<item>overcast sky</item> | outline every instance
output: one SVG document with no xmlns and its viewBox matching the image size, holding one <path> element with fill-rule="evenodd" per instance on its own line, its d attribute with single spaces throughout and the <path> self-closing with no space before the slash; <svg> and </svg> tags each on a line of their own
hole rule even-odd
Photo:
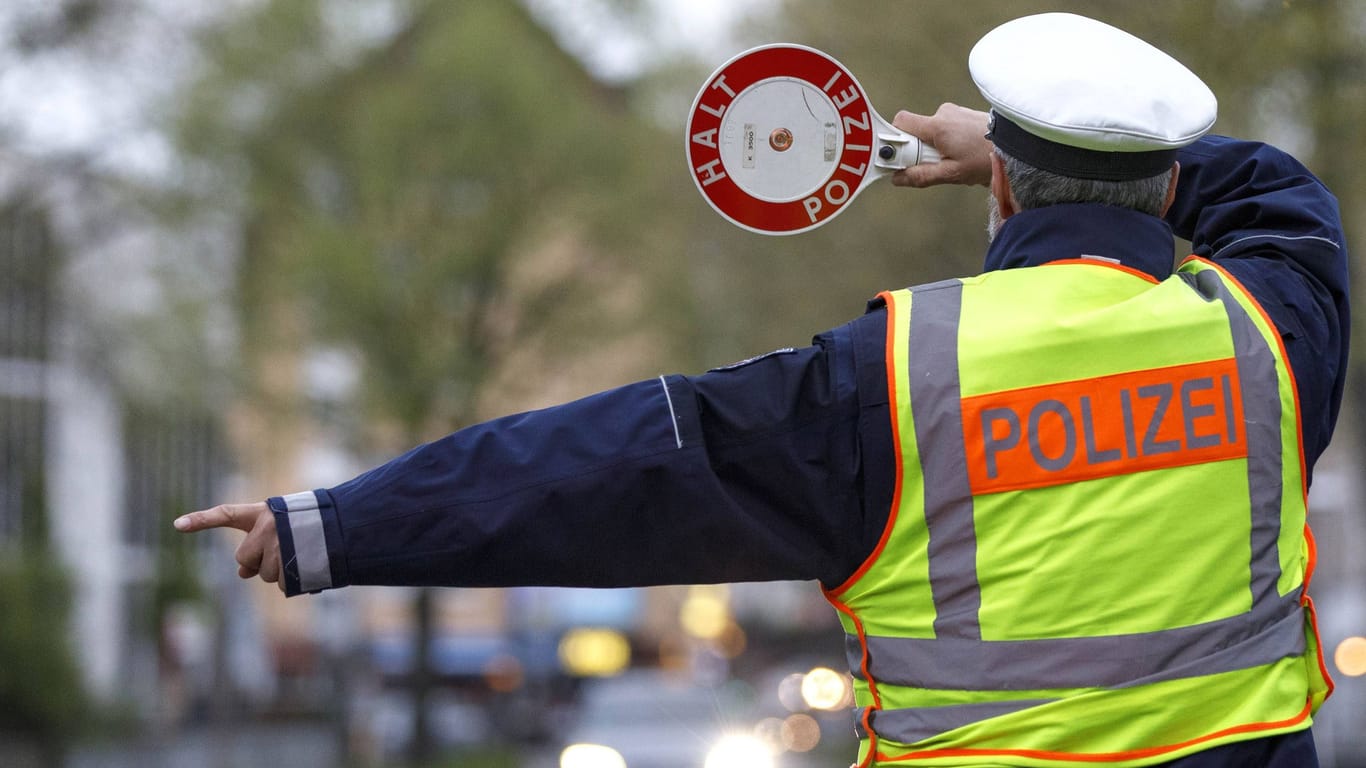
<svg viewBox="0 0 1366 768">
<path fill-rule="evenodd" d="M 135 12 L 117 14 L 108 33 L 93 47 L 23 55 L 13 45 L 21 19 L 31 23 L 53 16 L 61 4 L 45 0 L 7 0 L 0 4 L 0 145 L 28 157 L 79 156 L 92 160 L 96 168 L 155 177 L 173 165 L 170 145 L 157 129 L 159 110 L 193 66 L 193 48 L 186 33 L 226 8 L 257 0 L 189 2 L 182 0 L 139 0 L 121 7 Z M 647 17 L 636 24 L 612 12 L 610 0 L 524 0 L 538 16 L 557 29 L 562 45 L 584 60 L 594 74 L 608 80 L 628 79 L 657 55 L 692 50 L 704 61 L 720 62 L 737 52 L 730 28 L 745 15 L 771 6 L 775 0 L 649 0 Z M 365 32 L 385 29 L 385 18 L 394 18 L 391 0 L 336 0 L 324 6 L 335 13 L 341 35 L 363 44 Z"/>
<path fill-rule="evenodd" d="M 747 17 L 771 8 L 777 0 L 690 0 L 683 2 L 664 0 L 649 0 L 646 30 L 634 29 L 610 10 L 611 3 L 600 0 L 525 0 L 530 8 L 562 33 L 562 44 L 582 59 L 597 76 L 610 80 L 628 79 L 649 63 L 652 56 L 680 51 L 692 52 L 704 61 L 720 64 L 738 51 L 734 28 Z"/>
</svg>

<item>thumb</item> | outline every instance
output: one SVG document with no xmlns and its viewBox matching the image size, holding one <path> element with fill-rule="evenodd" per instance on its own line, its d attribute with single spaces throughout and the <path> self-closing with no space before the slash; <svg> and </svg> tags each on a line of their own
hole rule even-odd
<svg viewBox="0 0 1366 768">
<path fill-rule="evenodd" d="M 266 502 L 257 502 L 246 504 L 222 504 L 206 510 L 192 512 L 176 519 L 172 525 L 180 532 L 192 532 L 215 528 L 230 527 L 246 532 L 251 531 L 261 514 L 270 514 Z"/>
</svg>

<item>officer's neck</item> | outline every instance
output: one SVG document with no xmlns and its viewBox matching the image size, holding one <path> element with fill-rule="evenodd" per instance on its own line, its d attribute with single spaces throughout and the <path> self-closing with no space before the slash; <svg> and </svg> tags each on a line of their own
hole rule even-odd
<svg viewBox="0 0 1366 768">
<path fill-rule="evenodd" d="M 1110 260 L 1147 273 L 1162 281 L 1172 274 L 1174 259 L 1174 234 L 1163 219 L 1127 209 L 1099 204 L 1062 204 L 1018 212 L 1003 222 L 986 254 L 984 270 L 989 271 L 1041 265 L 1052 261 L 1088 256 Z"/>
</svg>

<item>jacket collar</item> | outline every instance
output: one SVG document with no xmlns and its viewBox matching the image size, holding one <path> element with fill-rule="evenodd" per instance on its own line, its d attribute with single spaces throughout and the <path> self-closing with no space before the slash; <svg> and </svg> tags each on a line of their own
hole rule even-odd
<svg viewBox="0 0 1366 768">
<path fill-rule="evenodd" d="M 1100 257 L 1149 274 L 1161 282 L 1172 274 L 1175 257 L 1175 239 L 1169 225 L 1157 217 L 1118 207 L 1092 203 L 1061 204 L 1018 212 L 1004 222 L 987 252 L 983 271 L 991 271 L 1041 265 L 1052 261 L 1082 257 Z"/>
</svg>

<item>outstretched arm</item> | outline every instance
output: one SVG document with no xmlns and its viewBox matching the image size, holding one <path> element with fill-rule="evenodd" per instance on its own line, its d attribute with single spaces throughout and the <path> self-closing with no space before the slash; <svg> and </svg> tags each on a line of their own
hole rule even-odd
<svg viewBox="0 0 1366 768">
<path fill-rule="evenodd" d="M 859 486 L 868 454 L 856 445 L 864 412 L 857 401 L 850 327 L 845 326 L 804 349 L 788 349 L 696 377 L 670 376 L 631 385 L 558 407 L 485 422 L 425 445 L 340 486 L 192 513 L 176 524 L 181 531 L 230 526 L 249 533 L 238 550 L 239 573 L 281 583 L 289 595 L 354 584 L 450 586 L 643 586 L 652 584 L 807 579 L 838 585 L 862 562 L 881 531 L 881 524 L 859 525 L 864 516 Z M 878 325 L 858 346 L 879 361 L 885 337 Z"/>
</svg>

